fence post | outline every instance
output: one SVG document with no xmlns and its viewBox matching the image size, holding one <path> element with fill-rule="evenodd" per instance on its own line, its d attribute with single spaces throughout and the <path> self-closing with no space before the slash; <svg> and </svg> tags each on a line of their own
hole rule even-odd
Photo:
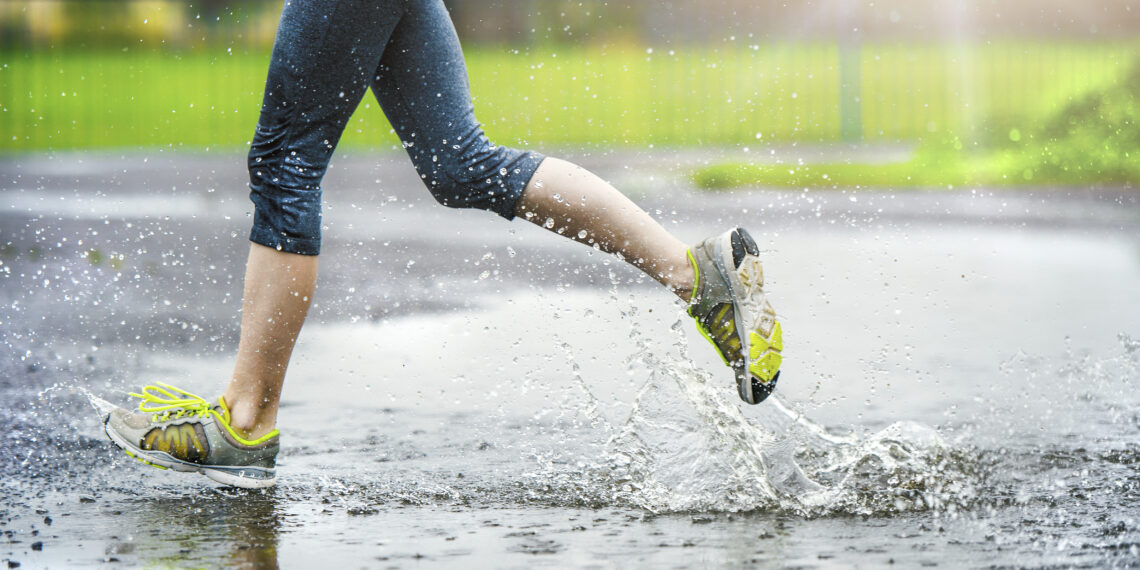
<svg viewBox="0 0 1140 570">
<path fill-rule="evenodd" d="M 862 140 L 861 94 L 861 52 L 860 43 L 856 40 L 840 41 L 838 49 L 840 92 L 840 137 L 843 142 L 858 142 Z"/>
</svg>

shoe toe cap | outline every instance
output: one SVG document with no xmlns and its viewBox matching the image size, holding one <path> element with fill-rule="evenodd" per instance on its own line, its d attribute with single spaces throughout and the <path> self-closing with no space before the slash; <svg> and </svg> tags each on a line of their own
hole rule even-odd
<svg viewBox="0 0 1140 570">
<path fill-rule="evenodd" d="M 118 431 L 122 432 L 139 430 L 145 428 L 149 425 L 149 417 L 145 414 L 130 411 L 123 408 L 116 407 L 105 416 L 104 421 L 109 427 Z"/>
<path fill-rule="evenodd" d="M 743 378 L 738 378 L 739 395 L 743 401 L 749 404 L 758 404 L 766 399 L 771 395 L 775 388 L 781 372 L 777 370 L 771 380 L 763 381 L 750 374 Z"/>
</svg>

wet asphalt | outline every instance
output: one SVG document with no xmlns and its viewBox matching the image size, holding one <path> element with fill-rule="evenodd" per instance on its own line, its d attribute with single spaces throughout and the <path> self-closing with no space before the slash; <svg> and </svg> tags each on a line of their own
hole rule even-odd
<svg viewBox="0 0 1140 570">
<path fill-rule="evenodd" d="M 843 566 L 1136 566 L 1140 560 L 1140 420 L 1136 415 L 1140 328 L 1140 195 L 1129 189 L 826 191 L 754 189 L 709 193 L 691 187 L 687 172 L 721 154 L 711 151 L 577 150 L 561 153 L 612 181 L 688 243 L 741 223 L 760 241 L 774 303 L 793 339 L 779 394 L 783 406 L 830 433 L 878 444 L 880 431 L 903 419 L 935 429 L 946 443 L 932 452 L 917 431 L 898 436 L 901 467 L 865 450 L 847 465 L 836 450 L 791 437 L 807 475 L 850 493 L 813 512 L 783 490 L 758 502 L 716 482 L 725 476 L 714 468 L 739 449 L 709 418 L 746 422 L 774 433 L 799 433 L 771 405 L 720 416 L 685 398 L 685 384 L 732 385 L 715 358 L 681 319 L 682 307 L 635 269 L 528 224 L 436 205 L 398 152 L 342 151 L 325 181 L 324 251 L 315 301 L 287 383 L 281 416 L 285 438 L 279 489 L 259 494 L 218 488 L 201 478 L 149 470 L 118 454 L 103 437 L 85 392 L 122 404 L 139 385 L 165 379 L 208 396 L 222 386 L 237 340 L 241 282 L 250 212 L 241 152 L 145 152 L 8 156 L 0 159 L 0 429 L 1 555 L 11 567 L 136 566 L 306 567 L 330 561 L 361 567 L 472 566 L 476 567 Z M 867 149 L 784 149 L 776 155 L 789 162 L 871 153 Z M 612 465 L 630 443 L 621 433 L 647 445 L 640 471 Z M 679 452 L 677 442 L 707 432 L 695 458 Z M 685 426 L 672 441 L 659 435 L 671 425 Z"/>
</svg>

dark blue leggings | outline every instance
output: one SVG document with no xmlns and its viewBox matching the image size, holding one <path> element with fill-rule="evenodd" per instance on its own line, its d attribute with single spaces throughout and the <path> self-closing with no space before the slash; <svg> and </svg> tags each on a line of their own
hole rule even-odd
<svg viewBox="0 0 1140 570">
<path fill-rule="evenodd" d="M 493 145 L 474 117 L 465 64 L 455 29 L 441 0 L 286 0 L 274 44 L 260 117 L 248 159 L 251 193 L 255 209 L 251 241 L 287 252 L 310 255 L 319 254 L 321 222 L 321 181 L 341 134 L 369 86 L 426 185 L 439 202 L 450 207 L 487 209 L 511 219 L 520 196 L 544 156 Z"/>
</svg>

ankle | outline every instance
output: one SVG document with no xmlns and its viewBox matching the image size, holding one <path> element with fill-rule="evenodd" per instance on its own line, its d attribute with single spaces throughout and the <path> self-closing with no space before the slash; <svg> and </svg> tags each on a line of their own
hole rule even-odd
<svg viewBox="0 0 1140 570">
<path fill-rule="evenodd" d="M 693 287 L 691 284 L 687 286 L 680 286 L 672 285 L 670 286 L 673 293 L 681 300 L 686 303 L 690 303 L 693 292 Z"/>
<path fill-rule="evenodd" d="M 240 396 L 225 395 L 223 398 L 230 414 L 230 427 L 245 439 L 256 439 L 269 433 L 275 429 L 276 419 L 276 405 L 270 406 L 267 398 L 244 398 Z"/>
<path fill-rule="evenodd" d="M 695 286 L 696 273 L 694 268 L 686 255 L 684 263 L 677 267 L 673 268 L 669 274 L 665 275 L 665 282 L 672 292 L 686 303 L 690 303 Z"/>
</svg>

